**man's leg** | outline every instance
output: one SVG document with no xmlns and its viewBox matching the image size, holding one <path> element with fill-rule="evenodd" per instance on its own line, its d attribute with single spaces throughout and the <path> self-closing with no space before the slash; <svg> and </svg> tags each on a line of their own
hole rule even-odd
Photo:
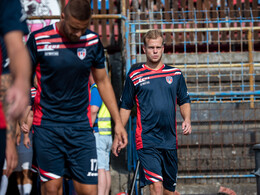
<svg viewBox="0 0 260 195">
<path fill-rule="evenodd" d="M 163 195 L 175 195 L 176 193 L 168 190 L 164 188 L 163 193 Z"/>
<path fill-rule="evenodd" d="M 150 193 L 152 195 L 163 195 L 163 187 L 162 182 L 155 182 L 149 185 Z"/>
<path fill-rule="evenodd" d="M 177 154 L 177 150 L 175 149 L 171 150 L 162 150 L 164 173 L 168 173 L 166 174 L 164 174 L 163 183 L 164 189 L 163 194 L 166 195 L 175 195 L 180 194 L 176 191 L 175 186 L 176 188 L 177 177 L 178 163 Z"/>
<path fill-rule="evenodd" d="M 17 179 L 17 183 L 18 189 L 21 195 L 29 195 L 31 191 L 32 187 L 31 171 L 30 170 L 32 162 L 32 154 L 33 154 L 31 146 L 29 149 L 25 147 L 25 146 L 23 143 L 24 138 L 24 134 L 22 132 L 21 137 L 21 141 L 19 145 L 17 146 L 18 158 L 18 165 L 15 170 L 16 172 Z M 30 136 L 30 142 L 31 140 L 31 134 Z"/>
<path fill-rule="evenodd" d="M 3 171 L 3 175 L 1 176 L 0 174 L 0 177 L 2 177 L 2 181 L 0 183 L 0 195 L 5 195 L 7 191 L 8 185 L 8 177 L 6 176 L 5 169 Z M 6 165 L 6 162 L 5 163 Z"/>
<path fill-rule="evenodd" d="M 97 190 L 97 185 L 85 184 L 80 183 L 74 180 L 73 181 L 74 187 L 77 193 L 77 195 L 97 195 L 97 194 L 98 188 Z"/>
<path fill-rule="evenodd" d="M 60 179 L 49 180 L 51 181 L 43 182 L 41 184 L 41 191 L 42 195 L 62 195 L 63 191 L 62 190 L 62 186 L 63 178 L 58 178 Z"/>
<path fill-rule="evenodd" d="M 110 135 L 100 135 L 97 133 L 95 133 L 97 150 L 98 162 L 98 195 L 109 195 L 110 188 L 111 184 L 111 177 L 109 169 L 110 153 L 112 145 L 112 136 Z"/>
<path fill-rule="evenodd" d="M 109 195 L 110 188 L 111 184 L 111 178 L 110 171 L 106 171 L 105 169 L 98 169 L 98 195 Z"/>
<path fill-rule="evenodd" d="M 163 187 L 162 182 L 156 182 L 149 185 L 150 190 L 150 194 L 153 195 L 175 195 L 175 192 L 170 191 L 164 188 Z"/>
<path fill-rule="evenodd" d="M 65 165 L 64 150 L 65 152 L 64 143 L 62 137 L 63 131 L 64 133 L 64 128 L 62 127 L 37 126 L 33 126 L 34 133 L 33 138 L 33 146 L 35 151 L 36 159 L 41 180 L 41 189 L 42 195 L 62 195 L 63 189 L 63 178 Z"/>
<path fill-rule="evenodd" d="M 72 178 L 74 187 L 76 191 L 77 195 L 97 195 L 98 187 L 97 188 L 98 182 L 98 167 L 97 158 L 96 143 L 94 135 L 92 129 L 86 130 L 78 129 L 74 127 L 70 128 L 65 130 L 66 139 L 66 143 L 70 143 L 65 151 L 68 153 L 68 160 L 70 172 L 70 177 Z"/>
<path fill-rule="evenodd" d="M 98 195 L 106 195 L 105 193 L 107 185 L 106 177 L 106 173 L 105 169 L 98 169 Z"/>
<path fill-rule="evenodd" d="M 32 185 L 31 173 L 29 169 L 25 169 L 25 170 L 20 171 L 22 172 L 17 172 L 17 183 L 18 189 L 20 193 L 20 194 L 29 195 L 31 193 Z"/>
<path fill-rule="evenodd" d="M 109 195 L 111 184 L 111 176 L 110 171 L 107 171 L 106 169 L 106 190 L 105 195 Z"/>
</svg>

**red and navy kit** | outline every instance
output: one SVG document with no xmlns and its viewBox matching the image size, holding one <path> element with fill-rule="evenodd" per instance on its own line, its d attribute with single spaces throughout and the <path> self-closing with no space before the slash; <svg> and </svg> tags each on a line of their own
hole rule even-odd
<svg viewBox="0 0 260 195">
<path fill-rule="evenodd" d="M 136 146 L 137 150 L 144 148 L 173 149 L 177 149 L 176 114 L 176 105 L 182 105 L 186 103 L 190 103 L 190 99 L 187 90 L 184 77 L 179 69 L 164 64 L 160 69 L 156 70 L 149 69 L 146 65 L 142 64 L 137 66 L 133 66 L 130 70 L 127 76 L 123 93 L 120 102 L 120 107 L 129 110 L 136 104 L 137 106 L 137 125 L 135 139 L 136 137 Z"/>
<path fill-rule="evenodd" d="M 38 82 L 37 94 L 35 98 L 34 107 L 34 117 L 33 124 L 36 125 L 58 125 L 57 124 L 66 126 L 68 124 L 83 127 L 90 127 L 90 123 L 88 79 L 91 67 L 98 68 L 104 68 L 104 56 L 103 47 L 97 34 L 89 30 L 82 36 L 78 42 L 71 42 L 61 35 L 55 24 L 53 24 L 30 34 L 27 44 L 32 60 L 34 70 L 35 70 Z"/>
<path fill-rule="evenodd" d="M 31 56 L 34 72 L 36 72 L 37 80 L 37 92 L 34 101 L 34 107 L 33 130 L 34 134 L 33 139 L 36 159 L 40 174 L 41 181 L 46 181 L 59 178 L 64 176 L 72 178 L 81 183 L 88 184 L 97 184 L 97 159 L 95 138 L 91 126 L 90 106 L 89 102 L 90 98 L 88 81 L 91 68 L 103 69 L 105 60 L 103 47 L 97 34 L 87 29 L 85 34 L 81 36 L 79 42 L 71 42 L 61 35 L 55 24 L 53 24 L 30 34 L 27 44 Z"/>
</svg>

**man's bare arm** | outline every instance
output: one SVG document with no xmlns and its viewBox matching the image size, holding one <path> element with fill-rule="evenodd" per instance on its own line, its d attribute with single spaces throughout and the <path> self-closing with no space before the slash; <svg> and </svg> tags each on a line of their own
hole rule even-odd
<svg viewBox="0 0 260 195">
<path fill-rule="evenodd" d="M 99 109 L 99 107 L 95 105 L 91 105 L 91 115 L 92 125 L 94 125 L 96 119 Z"/>
<path fill-rule="evenodd" d="M 18 160 L 15 143 L 16 141 L 16 130 L 15 121 L 11 120 L 6 120 L 7 124 L 6 145 L 6 158 L 7 164 L 6 173 L 8 177 L 12 172 L 14 168 L 16 168 Z M 10 74 L 6 74 L 1 76 L 1 95 L 0 99 L 3 103 L 4 113 L 6 113 L 8 109 L 9 104 L 6 101 L 5 97 L 7 89 L 10 87 L 12 82 L 12 78 Z"/>
<path fill-rule="evenodd" d="M 123 109 L 125 108 L 120 108 L 120 115 L 122 122 L 124 126 L 125 127 L 127 123 L 131 113 L 131 110 Z"/>
<path fill-rule="evenodd" d="M 31 74 L 31 63 L 30 59 L 29 54 L 26 47 L 23 42 L 23 33 L 20 31 L 11 31 L 4 36 L 4 40 L 6 45 L 7 51 L 8 56 L 10 60 L 10 67 L 11 73 L 13 77 L 13 81 L 12 85 L 8 90 L 6 96 L 6 100 L 9 104 L 8 109 L 6 113 L 6 117 L 15 120 L 20 119 L 23 114 L 27 105 L 28 105 L 29 101 L 30 78 Z"/>
<path fill-rule="evenodd" d="M 20 126 L 22 132 L 25 134 L 29 133 L 30 129 L 32 125 L 33 117 L 33 111 L 31 111 L 31 106 L 27 106 L 24 116 L 19 122 L 19 126 Z"/>
<path fill-rule="evenodd" d="M 180 106 L 180 110 L 182 117 L 184 120 L 182 124 L 182 128 L 183 132 L 184 135 L 188 135 L 192 132 L 191 121 L 191 108 L 190 103 L 186 103 Z"/>
</svg>

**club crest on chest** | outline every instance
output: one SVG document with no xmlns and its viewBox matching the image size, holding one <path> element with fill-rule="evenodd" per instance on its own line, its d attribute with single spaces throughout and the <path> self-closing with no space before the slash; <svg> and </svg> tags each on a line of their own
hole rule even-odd
<svg viewBox="0 0 260 195">
<path fill-rule="evenodd" d="M 87 54 L 87 52 L 85 48 L 78 48 L 77 51 L 77 56 L 80 57 L 78 58 L 82 60 L 85 59 L 85 58 Z"/>
<path fill-rule="evenodd" d="M 173 82 L 173 78 L 171 76 L 167 76 L 166 78 L 166 82 L 169 84 L 171 84 Z"/>
</svg>

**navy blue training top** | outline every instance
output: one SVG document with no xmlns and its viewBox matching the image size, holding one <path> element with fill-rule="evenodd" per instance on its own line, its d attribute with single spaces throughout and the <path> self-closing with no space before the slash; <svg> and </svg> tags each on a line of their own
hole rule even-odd
<svg viewBox="0 0 260 195">
<path fill-rule="evenodd" d="M 90 124 L 89 89 L 88 81 L 91 67 L 98 68 L 105 68 L 104 59 L 105 61 L 103 47 L 97 34 L 89 30 L 82 36 L 78 42 L 71 42 L 61 35 L 56 27 L 56 24 L 53 24 L 30 34 L 27 44 L 32 60 L 33 68 L 36 72 L 38 84 L 37 92 L 34 102 L 34 116 L 33 125 L 63 125 L 65 126 L 69 124 L 72 125 L 91 129 Z"/>
<path fill-rule="evenodd" d="M 8 32 L 15 30 L 17 30 L 21 31 L 25 34 L 27 34 L 29 33 L 28 28 L 26 22 L 26 18 L 27 16 L 22 8 L 19 0 L 0 0 L 0 35 L 3 36 Z"/>
<path fill-rule="evenodd" d="M 176 108 L 177 104 L 182 105 L 186 103 L 190 103 L 190 100 L 185 81 L 183 76 L 180 70 L 176 68 L 164 65 L 158 70 L 152 70 L 143 64 L 136 67 L 131 68 L 127 76 L 122 96 L 120 102 L 120 107 L 129 110 L 136 104 L 137 106 L 137 123 L 135 139 L 136 138 L 136 149 L 147 148 L 177 149 L 177 138 Z"/>
<path fill-rule="evenodd" d="M 1 56 L 0 57 L 1 61 L 0 62 L 1 65 L 0 70 L 2 67 L 2 74 L 6 74 L 10 73 L 10 71 L 9 67 L 10 61 L 7 55 L 7 52 L 3 37 L 0 36 L 0 52 Z"/>
</svg>

